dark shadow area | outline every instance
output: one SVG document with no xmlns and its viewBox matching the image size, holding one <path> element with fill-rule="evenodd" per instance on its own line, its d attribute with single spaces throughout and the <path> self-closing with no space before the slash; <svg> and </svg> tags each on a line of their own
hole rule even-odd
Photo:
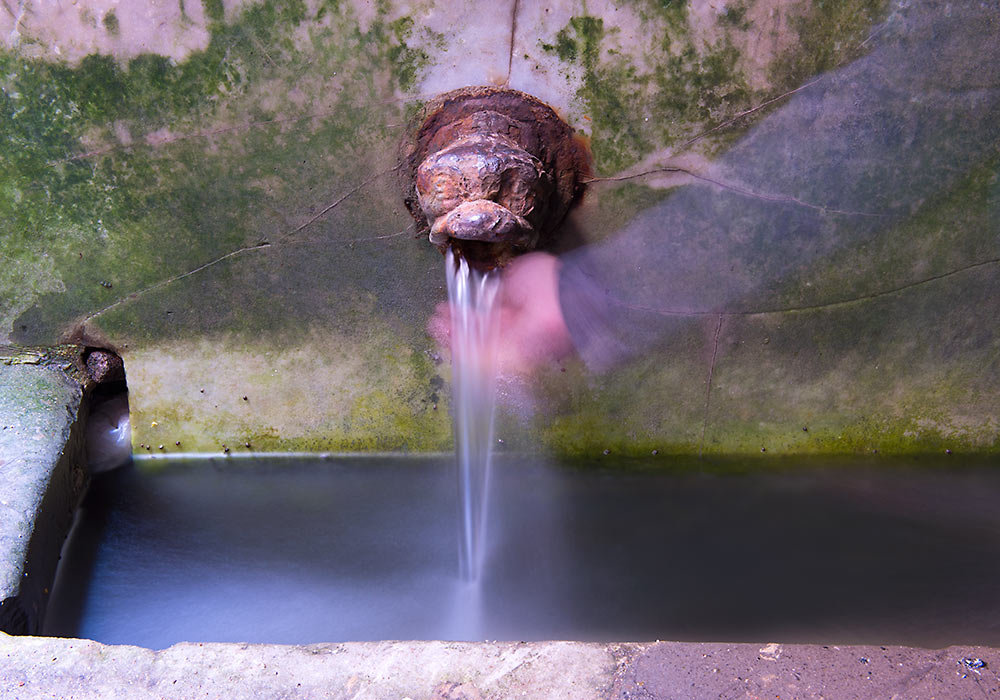
<svg viewBox="0 0 1000 700">
<path fill-rule="evenodd" d="M 100 347 L 86 347 L 81 356 L 88 380 L 84 396 L 86 421 L 85 425 L 84 460 L 88 477 L 114 470 L 120 470 L 131 466 L 131 441 L 127 378 L 122 358 L 112 350 Z M 98 545 L 103 540 L 113 504 L 103 496 L 100 488 L 95 489 L 88 486 L 86 495 L 75 511 L 72 523 L 61 550 L 59 564 L 51 589 L 62 592 L 50 598 L 46 607 L 44 628 L 51 636 L 72 636 L 78 627 L 91 588 Z"/>
</svg>

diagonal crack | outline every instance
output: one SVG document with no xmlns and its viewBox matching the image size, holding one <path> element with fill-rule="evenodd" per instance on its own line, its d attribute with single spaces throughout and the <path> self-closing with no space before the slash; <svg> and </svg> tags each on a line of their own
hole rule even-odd
<svg viewBox="0 0 1000 700">
<path fill-rule="evenodd" d="M 108 305 L 83 317 L 78 326 L 82 328 L 90 321 L 114 309 L 131 302 L 159 289 L 202 272 L 227 260 L 247 253 L 269 249 L 274 246 L 299 242 L 287 240 L 304 230 L 351 197 L 381 177 L 396 172 L 399 166 L 377 173 L 338 198 L 304 223 L 276 239 L 274 243 L 263 241 L 252 245 L 244 246 L 224 254 L 185 272 L 167 278 L 122 297 Z M 396 233 L 357 239 L 333 241 L 342 244 L 349 244 L 377 240 L 386 240 L 403 235 L 414 230 L 413 224 Z"/>
<path fill-rule="evenodd" d="M 718 319 L 714 335 L 712 354 L 706 386 L 703 422 L 699 447 L 699 460 L 702 457 L 704 448 L 709 416 L 710 402 L 713 378 L 717 359 L 717 355 L 722 326 L 725 315 L 720 313 Z"/>
<path fill-rule="evenodd" d="M 698 141 L 717 131 L 721 130 L 733 124 L 743 118 L 753 114 L 773 104 L 791 96 L 808 88 L 823 80 L 824 76 L 820 76 L 804 84 L 739 113 L 728 119 L 706 130 L 699 133 L 680 144 L 677 150 L 683 151 Z"/>
<path fill-rule="evenodd" d="M 611 181 L 618 182 L 640 178 L 654 174 L 671 173 L 678 173 L 686 175 L 692 178 L 744 196 L 764 201 L 797 205 L 823 213 L 878 218 L 883 215 L 864 212 L 838 209 L 809 202 L 790 195 L 772 194 L 759 192 L 731 183 L 699 173 L 685 167 L 668 165 L 633 174 L 617 176 L 583 179 L 584 184 Z"/>
<path fill-rule="evenodd" d="M 624 308 L 667 316 L 688 317 L 710 316 L 718 314 L 726 316 L 752 316 L 813 311 L 872 300 L 901 293 L 911 289 L 943 280 L 956 275 L 987 266 L 1000 264 L 1000 258 L 994 258 L 970 264 L 942 273 L 918 280 L 867 294 L 818 303 L 796 306 L 740 310 L 701 310 L 695 311 L 664 309 L 634 305 L 613 300 Z"/>
<path fill-rule="evenodd" d="M 267 242 L 262 242 L 255 245 L 243 247 L 225 254 L 184 273 L 173 276 L 131 293 L 100 309 L 85 316 L 80 325 L 84 326 L 88 322 L 113 309 L 135 300 L 151 292 L 178 281 L 197 274 L 226 260 L 248 252 L 268 248 L 272 245 Z"/>
<path fill-rule="evenodd" d="M 8 0 L 3 0 L 5 7 L 14 19 L 14 23 L 11 32 L 11 37 L 15 38 L 20 36 L 20 27 L 24 20 L 25 14 L 29 13 L 29 0 L 19 0 L 16 13 L 11 7 Z"/>
<path fill-rule="evenodd" d="M 276 243 L 281 243 L 290 237 L 300 232 L 310 226 L 338 206 L 344 201 L 358 192 L 365 188 L 378 179 L 388 174 L 395 173 L 403 166 L 399 164 L 390 169 L 376 173 L 325 207 L 319 212 L 302 224 L 281 236 L 277 239 Z"/>
<path fill-rule="evenodd" d="M 509 86 L 512 72 L 513 59 L 515 47 L 515 41 L 520 0 L 514 0 L 511 15 L 511 26 L 509 42 L 509 49 L 507 73 L 504 85 Z"/>
</svg>

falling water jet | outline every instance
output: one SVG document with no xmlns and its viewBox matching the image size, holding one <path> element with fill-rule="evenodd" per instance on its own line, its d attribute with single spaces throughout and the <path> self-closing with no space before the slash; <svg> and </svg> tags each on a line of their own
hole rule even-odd
<svg viewBox="0 0 1000 700">
<path fill-rule="evenodd" d="M 446 254 L 445 266 L 450 306 L 453 386 L 453 417 L 458 468 L 459 514 L 459 557 L 461 578 L 468 583 L 478 581 L 482 571 L 486 533 L 495 401 L 495 383 L 499 317 L 496 305 L 501 282 L 499 272 L 474 270 L 464 258 L 449 249 Z"/>
</svg>

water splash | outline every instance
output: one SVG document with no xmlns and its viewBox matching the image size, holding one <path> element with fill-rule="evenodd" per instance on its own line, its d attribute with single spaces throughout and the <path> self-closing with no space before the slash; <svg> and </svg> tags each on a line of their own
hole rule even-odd
<svg viewBox="0 0 1000 700">
<path fill-rule="evenodd" d="M 453 389 L 453 416 L 458 467 L 459 511 L 459 557 L 461 578 L 467 582 L 476 582 L 481 575 L 484 557 L 495 401 L 496 358 L 499 329 L 499 313 L 496 305 L 500 284 L 500 274 L 493 272 L 481 272 L 470 268 L 466 261 L 449 250 L 446 255 L 446 272 L 451 314 L 451 334 Z"/>
<path fill-rule="evenodd" d="M 125 465 L 131 459 L 131 436 L 128 398 L 126 393 L 120 393 L 110 398 L 95 402 L 91 410 L 87 425 L 87 439 L 88 467 L 92 473 L 104 472 Z"/>
</svg>

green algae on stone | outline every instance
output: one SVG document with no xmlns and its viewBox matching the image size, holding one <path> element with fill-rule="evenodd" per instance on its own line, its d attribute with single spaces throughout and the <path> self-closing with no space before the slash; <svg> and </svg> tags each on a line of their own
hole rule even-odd
<svg viewBox="0 0 1000 700">
<path fill-rule="evenodd" d="M 739 54 L 728 38 L 723 38 L 718 43 L 699 52 L 690 44 L 677 54 L 666 52 L 666 59 L 661 69 L 654 74 L 657 89 L 654 95 L 654 113 L 658 115 L 662 141 L 669 145 L 690 135 L 691 125 L 701 125 L 705 128 L 722 123 L 752 106 L 754 96 L 738 68 Z M 716 135 L 716 151 L 731 139 L 721 139 Z M 730 130 L 730 137 L 741 130 Z"/>
<path fill-rule="evenodd" d="M 236 336 L 131 349 L 124 357 L 132 389 L 130 393 L 134 450 L 146 445 L 169 452 L 254 450 L 311 451 L 431 451 L 449 449 L 452 440 L 447 406 L 438 393 L 443 385 L 438 368 L 422 350 L 400 345 L 388 327 L 370 327 L 368 338 L 322 331 L 286 344 L 248 343 Z"/>
<path fill-rule="evenodd" d="M 541 47 L 567 64 L 580 67 L 583 75 L 576 96 L 586 110 L 584 115 L 597 170 L 601 173 L 619 172 L 656 150 L 670 145 L 729 118 L 750 107 L 753 95 L 740 71 L 738 52 L 726 36 L 710 46 L 695 47 L 685 20 L 684 3 L 669 3 L 663 16 L 653 12 L 648 26 L 651 33 L 649 55 L 644 58 L 648 68 L 639 67 L 636 56 L 616 47 L 621 40 L 617 27 L 606 26 L 602 18 L 586 15 L 572 17 L 550 42 L 541 41 Z"/>
<path fill-rule="evenodd" d="M 386 103 L 385 88 L 371 81 L 375 72 L 413 71 L 392 54 L 384 8 L 366 32 L 348 12 L 321 26 L 310 23 L 301 3 L 266 3 L 247 8 L 231 25 L 216 25 L 208 48 L 178 65 L 160 56 L 140 56 L 122 67 L 109 57 L 89 56 L 77 69 L 6 54 L 2 56 L 4 129 L 9 149 L 0 149 L 0 160 L 11 164 L 0 177 L 3 190 L 4 253 L 38 271 L 22 289 L 5 286 L 7 328 L 40 293 L 48 292 L 16 331 L 21 341 L 53 338 L 74 319 L 114 304 L 129 305 L 133 295 L 224 256 L 286 234 L 299 225 L 285 211 L 316 209 L 321 197 L 337 196 L 320 183 L 339 180 L 349 192 L 357 161 L 378 159 L 391 168 L 397 128 L 387 134 L 386 122 L 400 117 Z M 260 109 L 271 95 L 296 91 L 304 69 L 313 64 L 326 75 L 338 75 L 338 90 L 315 94 L 313 104 L 273 101 L 281 111 Z M 132 332 L 148 333 L 155 321 L 129 325 Z M 32 251 L 45 250 L 45 260 L 30 263 Z M 377 227 L 385 217 L 374 217 L 360 228 Z M 310 41 L 302 45 L 300 27 L 308 26 Z M 237 121 L 242 113 L 254 115 L 245 127 Z"/>
<path fill-rule="evenodd" d="M 225 9 L 223 0 L 201 0 L 206 17 L 213 23 L 222 23 L 225 19 Z"/>
<path fill-rule="evenodd" d="M 120 23 L 114 10 L 108 10 L 102 18 L 102 23 L 108 33 L 114 36 L 118 36 L 120 32 Z"/>
<path fill-rule="evenodd" d="M 721 24 L 739 29 L 743 31 L 750 31 L 751 25 L 747 18 L 747 4 L 739 2 L 731 2 L 726 5 L 725 9 L 719 16 L 718 20 Z"/>
<path fill-rule="evenodd" d="M 566 63 L 579 65 L 583 70 L 581 87 L 577 91 L 577 97 L 586 107 L 584 118 L 589 121 L 590 144 L 598 172 L 616 172 L 638 160 L 652 148 L 641 119 L 645 112 L 642 87 L 648 80 L 648 76 L 641 75 L 626 57 L 621 55 L 605 56 L 601 48 L 607 35 L 617 33 L 615 27 L 606 30 L 602 18 L 584 15 L 572 17 L 566 27 L 558 31 L 553 44 L 541 43 L 542 49 L 557 56 Z"/>
<path fill-rule="evenodd" d="M 795 47 L 786 51 L 773 62 L 771 68 L 771 81 L 780 89 L 794 89 L 810 78 L 848 62 L 862 53 L 864 44 L 874 26 L 885 18 L 890 4 L 888 0 L 818 0 L 804 5 L 804 15 L 793 18 L 792 23 L 798 37 Z"/>
</svg>

